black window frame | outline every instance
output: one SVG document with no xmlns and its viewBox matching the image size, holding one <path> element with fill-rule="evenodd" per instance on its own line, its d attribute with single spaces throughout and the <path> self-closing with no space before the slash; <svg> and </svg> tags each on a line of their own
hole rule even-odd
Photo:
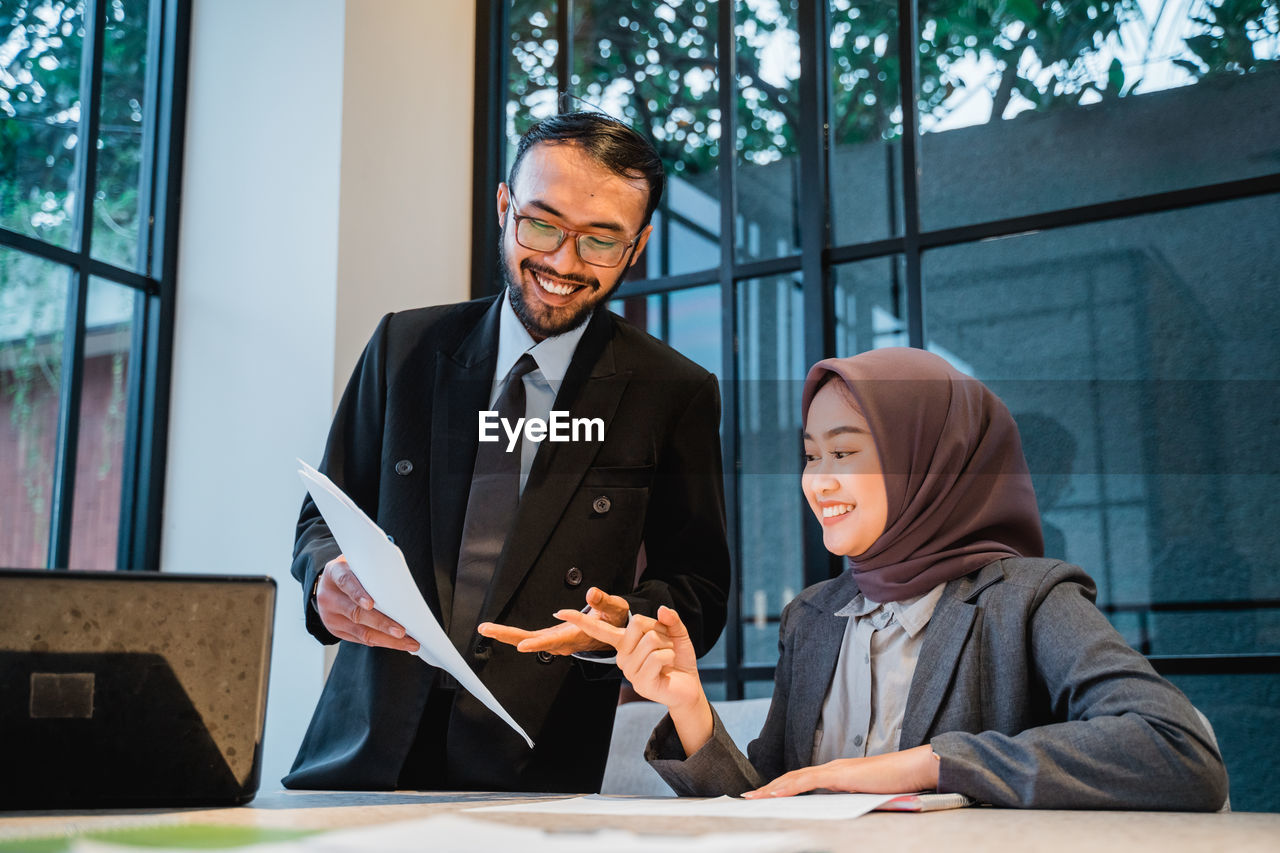
<svg viewBox="0 0 1280 853">
<path fill-rule="evenodd" d="M 139 192 L 139 253 L 141 273 L 96 259 L 91 252 L 93 204 L 97 188 L 96 145 L 77 145 L 76 184 L 78 191 L 74 248 L 64 248 L 0 226 L 0 245 L 71 268 L 67 301 L 46 569 L 69 569 L 84 362 L 87 299 L 91 277 L 137 291 L 132 325 L 116 569 L 159 571 L 166 460 L 176 286 L 178 230 L 190 41 L 191 0 L 156 0 L 149 8 L 146 93 L 153 97 L 144 120 Z M 85 0 L 85 33 L 81 57 L 79 140 L 98 140 L 108 0 Z"/>
<path fill-rule="evenodd" d="M 798 194 L 801 251 L 784 257 L 748 262 L 738 261 L 733 240 L 737 173 L 734 145 L 719 146 L 720 264 L 702 271 L 623 282 L 618 298 L 673 292 L 702 285 L 720 284 L 723 383 L 730 396 L 723 401 L 722 448 L 725 461 L 730 549 L 735 569 L 725 639 L 725 667 L 702 667 L 704 681 L 723 682 L 726 699 L 742 699 L 747 682 L 772 679 L 774 667 L 742 665 L 742 614 L 737 568 L 741 563 L 741 540 L 736 520 L 738 403 L 735 398 L 738 347 L 737 286 L 748 280 L 800 272 L 803 290 L 804 357 L 808 365 L 835 354 L 833 267 L 855 261 L 901 257 L 909 346 L 925 346 L 922 258 L 926 252 L 943 247 L 1280 193 L 1280 172 L 954 227 L 927 230 L 921 225 L 919 176 L 920 140 L 917 98 L 919 0 L 898 0 L 897 56 L 912 58 L 902 63 L 898 95 L 904 108 L 901 153 L 901 234 L 886 239 L 831 246 L 830 174 L 828 61 L 829 0 L 799 0 L 796 22 L 801 54 L 799 92 L 801 123 L 797 129 L 800 186 L 822 188 Z M 505 173 L 509 0 L 482 0 L 477 5 L 476 32 L 472 275 L 472 298 L 498 293 L 497 254 L 499 227 L 492 213 L 493 192 Z M 1151 658 L 1159 671 L 1180 674 L 1239 672 L 1254 674 L 1280 673 L 1280 654 L 1161 657 Z M 574 0 L 561 0 L 555 17 L 557 100 L 562 108 L 570 104 Z M 719 102 L 722 139 L 734 139 L 738 90 L 735 49 L 718 51 Z M 843 564 L 824 549 L 818 525 L 805 523 L 803 582 L 807 586 L 838 574 Z M 718 14 L 718 45 L 735 45 L 735 14 Z M 1280 602 L 1253 601 L 1250 608 L 1280 606 Z M 1220 602 L 1192 602 L 1212 611 Z"/>
</svg>

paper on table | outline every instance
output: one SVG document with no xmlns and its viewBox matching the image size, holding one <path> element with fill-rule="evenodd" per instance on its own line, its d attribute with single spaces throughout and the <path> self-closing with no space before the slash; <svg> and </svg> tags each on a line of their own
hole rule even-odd
<svg viewBox="0 0 1280 853">
<path fill-rule="evenodd" d="M 453 815 L 433 817 L 340 831 L 314 836 L 301 843 L 299 853 L 362 853 L 371 849 L 385 853 L 417 853 L 428 848 L 435 853 L 470 853 L 487 850 L 527 853 L 636 853 L 718 853 L 729 850 L 739 853 L 779 853 L 814 849 L 810 838 L 795 832 L 728 832 L 681 836 L 644 834 L 611 828 L 559 831 L 471 819 Z"/>
<path fill-rule="evenodd" d="M 427 663 L 447 671 L 464 687 L 516 731 L 532 749 L 533 741 L 508 713 L 460 656 L 423 599 L 409 571 L 402 552 L 387 536 L 348 496 L 323 474 L 299 459 L 299 473 L 353 571 L 380 611 L 404 627 L 407 634 L 419 643 L 418 656 Z"/>
<path fill-rule="evenodd" d="M 589 795 L 569 799 L 480 807 L 468 811 L 534 812 L 548 814 L 626 815 L 637 816 L 678 816 L 821 820 L 855 819 L 901 794 L 815 794 L 803 796 L 748 800 L 724 796 L 716 798 L 642 798 Z"/>
</svg>

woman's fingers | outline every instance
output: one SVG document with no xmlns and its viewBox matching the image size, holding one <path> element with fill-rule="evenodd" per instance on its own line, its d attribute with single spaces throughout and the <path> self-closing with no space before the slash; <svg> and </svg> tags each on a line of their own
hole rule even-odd
<svg viewBox="0 0 1280 853">
<path fill-rule="evenodd" d="M 786 773 L 758 789 L 744 793 L 742 797 L 750 799 L 791 796 L 824 787 L 825 765 L 820 765 L 800 769 Z"/>
<path fill-rule="evenodd" d="M 625 629 L 613 625 L 599 618 L 572 609 L 564 609 L 554 613 L 553 617 L 575 626 L 588 636 L 605 643 L 617 649 L 622 641 L 625 634 Z"/>
</svg>

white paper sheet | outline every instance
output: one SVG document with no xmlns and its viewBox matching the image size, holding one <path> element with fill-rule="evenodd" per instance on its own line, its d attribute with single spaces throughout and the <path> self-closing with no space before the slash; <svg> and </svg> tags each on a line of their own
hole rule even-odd
<svg viewBox="0 0 1280 853">
<path fill-rule="evenodd" d="M 782 853 L 814 849 L 807 837 L 793 832 L 713 833 L 698 835 L 645 834 L 615 829 L 556 831 L 446 815 L 328 833 L 307 839 L 299 845 L 307 853 L 363 853 L 374 850 L 384 853 L 476 853 L 480 851 L 503 851 L 507 853 L 681 853 L 708 853 L 727 851 L 735 853 Z"/>
<path fill-rule="evenodd" d="M 533 741 L 508 713 L 460 656 L 423 599 L 409 571 L 402 552 L 387 536 L 348 496 L 323 474 L 299 459 L 299 473 L 357 578 L 374 602 L 375 608 L 400 624 L 420 646 L 417 656 L 429 664 L 446 670 L 465 688 L 511 727 L 533 748 Z"/>
<path fill-rule="evenodd" d="M 530 812 L 545 814 L 571 814 L 633 816 L 675 816 L 815 820 L 835 820 L 855 818 L 902 794 L 821 794 L 754 800 L 727 797 L 709 798 L 651 798 L 602 796 L 597 794 L 567 799 L 473 808 L 466 811 Z"/>
</svg>

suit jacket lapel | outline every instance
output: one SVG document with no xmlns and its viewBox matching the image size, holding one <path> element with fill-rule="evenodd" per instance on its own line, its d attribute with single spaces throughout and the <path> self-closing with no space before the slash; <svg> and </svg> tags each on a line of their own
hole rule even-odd
<svg viewBox="0 0 1280 853">
<path fill-rule="evenodd" d="M 972 601 L 984 588 L 1004 578 L 998 561 L 985 567 L 976 574 L 957 579 L 948 584 L 928 624 L 908 696 L 900 738 L 900 747 L 904 749 L 920 745 L 932 727 L 953 680 L 979 609 Z"/>
<path fill-rule="evenodd" d="M 823 704 L 836 668 L 849 619 L 835 615 L 857 592 L 855 585 L 842 579 L 831 583 L 817 596 L 804 605 L 818 611 L 806 618 L 805 641 L 795 650 L 800 657 L 793 669 L 788 707 L 788 747 L 796 762 L 795 766 L 806 766 L 812 763 L 814 738 Z"/>
<path fill-rule="evenodd" d="M 560 443 L 544 441 L 535 456 L 520 504 L 481 613 L 481 621 L 497 619 L 533 566 L 602 445 L 594 441 Z M 576 350 L 553 406 L 558 411 L 569 411 L 572 417 L 599 418 L 604 421 L 606 441 L 619 402 L 629 380 L 629 374 L 616 374 L 612 340 L 613 324 L 607 311 L 595 312 Z"/>
<path fill-rule="evenodd" d="M 496 356 L 501 299 L 495 299 L 476 326 L 453 352 L 441 351 L 438 357 L 433 396 L 431 443 L 430 519 L 433 562 L 442 626 L 447 634 L 452 607 L 452 593 L 478 439 L 477 412 L 488 407 Z"/>
</svg>

